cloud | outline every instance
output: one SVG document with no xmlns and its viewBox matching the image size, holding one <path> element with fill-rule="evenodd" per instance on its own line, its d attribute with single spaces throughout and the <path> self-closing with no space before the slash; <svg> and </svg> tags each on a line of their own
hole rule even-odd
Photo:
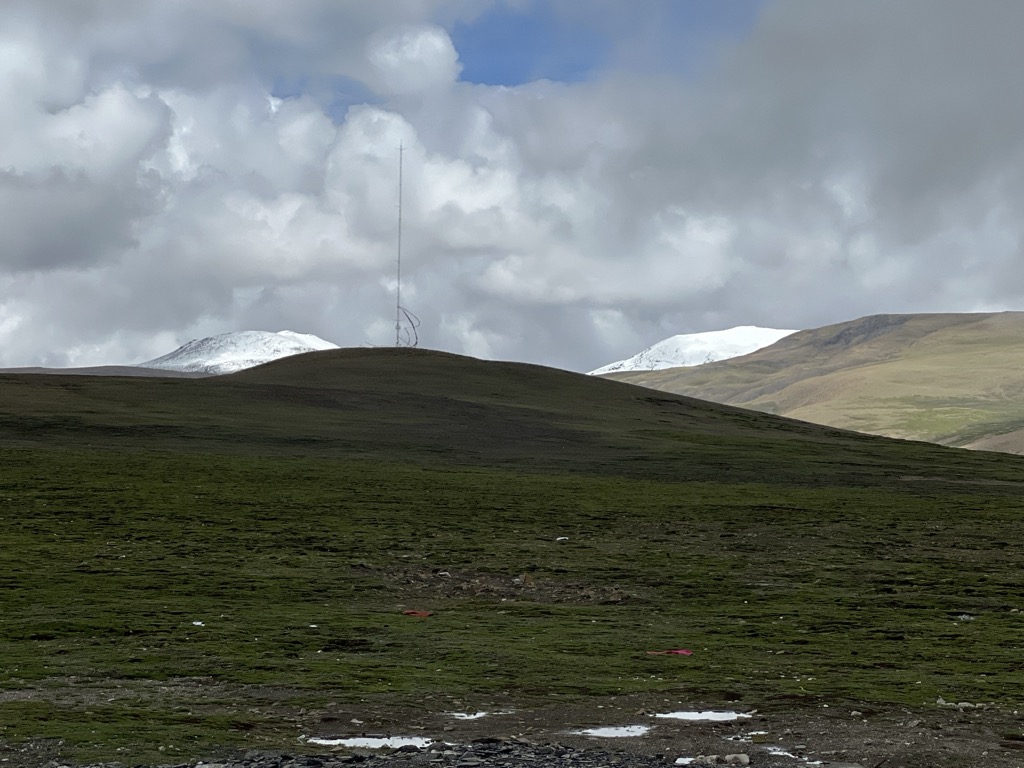
<svg viewBox="0 0 1024 768">
<path fill-rule="evenodd" d="M 124 362 L 151 358 L 192 337 L 246 328 L 314 332 L 343 345 L 386 344 L 393 340 L 399 145 L 403 145 L 403 302 L 421 318 L 425 346 L 587 370 L 673 334 L 747 324 L 808 328 L 873 312 L 952 311 L 1020 307 L 1024 287 L 1020 263 L 1024 206 L 1024 108 L 1013 81 L 1023 59 L 1013 35 L 1024 20 L 1024 5 L 911 1 L 835 4 L 769 0 L 739 21 L 705 12 L 708 32 L 682 64 L 665 29 L 681 23 L 671 3 L 652 0 L 644 25 L 620 4 L 594 3 L 586 20 L 566 4 L 557 13 L 605 38 L 616 55 L 586 82 L 537 81 L 504 88 L 465 82 L 450 28 L 465 37 L 497 2 L 397 0 L 374 2 L 237 0 L 158 2 L 11 0 L 0 13 L 0 365 Z M 698 40 L 700 27 L 688 27 L 681 40 Z"/>
<path fill-rule="evenodd" d="M 377 71 L 379 77 L 377 90 L 387 95 L 397 95 L 427 92 L 450 86 L 457 80 L 461 67 L 458 61 L 458 55 L 447 32 L 434 24 L 381 30 L 372 37 L 368 44 L 368 58 Z"/>
<path fill-rule="evenodd" d="M 50 111 L 41 103 L 25 99 L 25 91 L 9 84 L 11 115 L 0 124 L 0 266 L 14 270 L 50 269 L 64 265 L 88 266 L 115 257 L 134 240 L 133 222 L 157 207 L 153 180 L 138 172 L 138 164 L 151 155 L 169 133 L 167 109 L 160 101 L 135 95 L 119 85 L 89 96 L 64 110 Z M 33 51 L 23 49 L 14 54 L 8 46 L 7 67 L 17 75 L 21 63 L 33 61 Z"/>
</svg>

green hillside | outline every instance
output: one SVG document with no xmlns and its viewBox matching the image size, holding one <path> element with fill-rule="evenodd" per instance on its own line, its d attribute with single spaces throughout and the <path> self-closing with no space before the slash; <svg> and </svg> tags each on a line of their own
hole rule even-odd
<svg viewBox="0 0 1024 768">
<path fill-rule="evenodd" d="M 827 425 L 874 434 L 928 441 L 947 445 L 1024 453 L 1024 313 L 1009 312 L 989 314 L 880 315 L 794 334 L 772 346 L 746 356 L 693 368 L 613 374 L 608 378 Z"/>
<path fill-rule="evenodd" d="M 674 702 L 766 710 L 854 703 L 861 708 L 934 708 L 937 696 L 1009 709 L 1024 706 L 1021 494 L 1024 459 L 865 436 L 545 368 L 482 361 L 426 351 L 370 349 L 307 354 L 230 376 L 196 379 L 78 377 L 23 374 L 0 376 L 0 743 L 13 749 L 26 739 L 62 739 L 61 754 L 82 758 L 175 762 L 229 747 L 302 748 L 296 737 L 321 731 L 354 706 L 392 708 L 414 718 L 454 706 L 535 708 L 556 701 L 591 703 L 618 697 L 638 707 Z M 649 655 L 649 650 L 691 648 L 691 657 Z"/>
</svg>

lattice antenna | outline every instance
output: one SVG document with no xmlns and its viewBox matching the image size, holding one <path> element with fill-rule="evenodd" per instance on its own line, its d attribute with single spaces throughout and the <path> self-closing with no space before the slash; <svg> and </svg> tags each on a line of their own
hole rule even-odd
<svg viewBox="0 0 1024 768">
<path fill-rule="evenodd" d="M 400 142 L 399 151 L 398 205 L 397 255 L 396 307 L 395 324 L 395 330 L 396 336 L 395 347 L 401 346 L 401 268 L 402 246 L 402 217 L 403 195 L 403 167 L 404 145 Z"/>
<path fill-rule="evenodd" d="M 418 347 L 418 329 L 420 322 L 418 317 L 403 307 L 401 301 L 402 257 L 402 224 L 403 202 L 403 172 L 404 144 L 400 142 L 399 148 L 398 193 L 397 265 L 395 324 L 395 347 Z"/>
</svg>

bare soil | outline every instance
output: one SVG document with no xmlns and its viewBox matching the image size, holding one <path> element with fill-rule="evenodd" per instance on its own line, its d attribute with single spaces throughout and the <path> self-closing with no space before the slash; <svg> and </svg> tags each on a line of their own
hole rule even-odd
<svg viewBox="0 0 1024 768">
<path fill-rule="evenodd" d="M 318 710 L 289 711 L 286 704 L 277 711 L 304 736 L 334 739 L 357 737 L 417 736 L 452 744 L 469 744 L 484 739 L 512 740 L 516 743 L 564 745 L 580 750 L 649 756 L 671 764 L 679 757 L 746 754 L 752 765 L 767 768 L 808 765 L 884 768 L 1024 768 L 1024 714 L 992 708 L 958 709 L 949 705 L 926 708 L 857 709 L 852 705 L 779 707 L 760 711 L 735 710 L 751 715 L 728 722 L 688 721 L 653 717 L 657 713 L 730 709 L 720 703 L 690 702 L 654 696 L 614 696 L 601 700 L 531 701 L 511 700 L 466 701 L 451 697 L 429 697 L 415 706 L 369 701 L 332 703 Z M 41 740 L 17 744 L 0 743 L 0 765 L 21 768 L 50 768 L 79 764 L 67 758 L 60 740 Z M 579 734 L 587 728 L 640 725 L 652 726 L 644 736 L 607 738 Z M 315 745 L 301 739 L 290 748 L 290 753 L 381 754 L 352 748 Z M 239 759 L 236 749 L 219 754 L 176 755 L 165 764 L 181 765 Z M 112 691 L 93 688 L 78 693 L 74 704 L 89 707 L 88 697 L 107 698 Z M 264 702 L 275 698 L 273 690 L 237 691 L 240 701 L 255 695 Z M 102 765 L 136 765 L 122 755 L 111 754 Z M 53 691 L 19 691 L 19 698 L 52 698 Z M 178 684 L 166 693 L 179 700 L 186 699 L 188 692 Z M 207 684 L 195 689 L 197 703 L 212 692 Z M 487 711 L 487 716 L 462 720 L 454 714 Z M 287 701 L 291 692 L 282 689 L 278 698 Z M 230 691 L 218 690 L 218 695 L 232 696 Z"/>
<path fill-rule="evenodd" d="M 449 713 L 479 711 L 462 701 L 447 701 L 437 714 L 424 715 L 422 710 L 394 711 L 362 706 L 342 706 L 323 715 L 314 735 L 332 739 L 364 735 L 420 735 L 455 743 L 467 743 L 480 738 L 520 738 L 535 743 L 559 743 L 581 748 L 623 751 L 662 757 L 673 763 L 676 758 L 744 753 L 750 756 L 752 765 L 800 765 L 819 760 L 823 765 L 851 763 L 870 768 L 1020 768 L 1024 767 L 1024 718 L 1016 713 L 989 709 L 962 710 L 937 706 L 925 711 L 864 709 L 842 706 L 755 711 L 751 717 L 728 722 L 686 721 L 652 717 L 656 712 L 722 710 L 722 705 L 694 704 L 656 698 L 613 697 L 598 706 L 576 702 L 525 707 L 492 702 L 481 710 L 495 713 L 475 720 L 458 720 Z M 645 736 L 606 738 L 574 734 L 585 727 L 653 725 Z M 779 756 L 778 752 L 790 753 L 791 758 Z"/>
</svg>

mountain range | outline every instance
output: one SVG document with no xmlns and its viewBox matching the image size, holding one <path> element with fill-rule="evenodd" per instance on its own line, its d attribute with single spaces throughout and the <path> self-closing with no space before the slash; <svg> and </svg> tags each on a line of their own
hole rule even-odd
<svg viewBox="0 0 1024 768">
<path fill-rule="evenodd" d="M 311 334 L 303 334 L 287 330 L 279 332 L 249 331 L 231 332 L 191 341 L 167 354 L 140 364 L 141 368 L 194 373 L 219 374 L 232 373 L 296 354 L 333 349 L 338 349 L 337 345 Z"/>
<path fill-rule="evenodd" d="M 1024 452 L 1024 312 L 957 314 L 899 314 L 877 315 L 793 334 L 748 355 L 696 367 L 610 373 L 607 377 L 660 390 L 867 433 L 940 443 L 945 445 L 1019 453 Z"/>
<path fill-rule="evenodd" d="M 312 334 L 302 334 L 287 330 L 278 332 L 254 331 L 236 331 L 190 341 L 172 352 L 137 365 L 138 369 L 165 371 L 177 374 L 214 375 L 233 373 L 297 354 L 340 348 L 334 344 Z M 695 366 L 747 354 L 774 343 L 796 331 L 750 326 L 739 326 L 727 330 L 677 335 L 657 343 L 628 359 L 615 362 L 589 372 L 594 375 L 633 370 L 656 370 L 681 366 Z M 112 372 L 106 368 L 96 368 L 95 372 Z"/>
<path fill-rule="evenodd" d="M 615 372 L 637 370 L 659 370 L 668 368 L 696 366 L 745 355 L 772 344 L 797 331 L 751 326 L 739 326 L 726 330 L 677 335 L 658 342 L 630 358 L 611 363 L 591 371 L 590 375 L 602 375 Z"/>
<path fill-rule="evenodd" d="M 593 375 L 673 393 L 875 435 L 927 441 L 957 447 L 1024 453 L 1024 312 L 958 314 L 878 315 L 804 331 L 742 326 L 720 331 L 672 336 L 633 356 L 594 370 Z M 194 340 L 168 354 L 137 365 L 69 369 L 11 368 L 5 373 L 34 372 L 121 376 L 201 377 L 237 372 L 294 355 L 338 349 L 337 345 L 313 335 L 293 332 L 240 331 Z"/>
</svg>

